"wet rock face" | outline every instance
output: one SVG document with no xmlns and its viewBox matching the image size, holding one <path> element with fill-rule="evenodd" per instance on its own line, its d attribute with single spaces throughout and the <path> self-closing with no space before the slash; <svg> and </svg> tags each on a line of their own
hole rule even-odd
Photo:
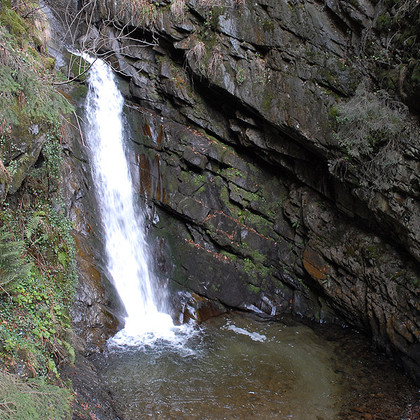
<svg viewBox="0 0 420 420">
<path fill-rule="evenodd" d="M 345 322 L 370 333 L 381 347 L 398 355 L 411 375 L 419 380 L 420 246 L 419 199 L 419 144 L 412 144 L 399 155 L 394 180 L 384 188 L 378 188 L 371 174 L 345 164 L 348 158 L 333 133 L 332 111 L 335 104 L 352 96 L 361 79 L 376 83 L 379 68 L 366 54 L 366 35 L 374 51 L 385 51 L 382 46 L 386 40 L 376 24 L 386 5 L 367 1 L 288 2 L 271 0 L 210 3 L 192 0 L 185 3 L 178 1 L 149 4 L 147 10 L 129 9 L 128 2 L 102 1 L 96 10 L 88 10 L 98 24 L 82 39 L 85 44 L 110 54 L 110 62 L 123 76 L 121 86 L 128 100 L 126 113 L 131 129 L 131 166 L 139 197 L 150 205 L 150 235 L 157 245 L 157 266 L 167 277 L 201 295 L 229 306 L 275 315 L 286 311 L 322 321 Z M 409 96 L 400 95 L 410 105 Z M 105 24 L 112 17 L 115 25 Z"/>
</svg>

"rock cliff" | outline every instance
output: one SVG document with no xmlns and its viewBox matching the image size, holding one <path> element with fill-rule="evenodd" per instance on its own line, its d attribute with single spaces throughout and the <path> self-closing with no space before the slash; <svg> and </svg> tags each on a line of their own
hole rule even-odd
<svg viewBox="0 0 420 420">
<path fill-rule="evenodd" d="M 418 34 L 419 5 L 414 1 L 403 2 L 355 0 L 302 1 L 182 0 L 156 2 L 104 0 L 100 2 L 83 2 L 81 13 L 86 18 L 79 46 L 102 54 L 121 76 L 121 87 L 127 99 L 126 113 L 130 126 L 131 166 L 139 197 L 149 205 L 150 233 L 156 247 L 156 266 L 161 273 L 178 284 L 226 306 L 274 315 L 289 312 L 323 322 L 345 323 L 371 334 L 377 346 L 396 356 L 415 380 L 420 382 L 420 290 L 419 131 L 416 116 L 419 112 L 420 72 Z"/>
</svg>

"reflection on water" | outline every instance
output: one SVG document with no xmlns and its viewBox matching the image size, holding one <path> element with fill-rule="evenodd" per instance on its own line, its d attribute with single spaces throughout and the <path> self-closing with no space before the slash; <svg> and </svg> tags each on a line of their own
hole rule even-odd
<svg viewBox="0 0 420 420">
<path fill-rule="evenodd" d="M 164 341 L 136 350 L 112 350 L 99 364 L 100 371 L 116 399 L 117 407 L 124 419 L 139 419 L 143 418 L 164 419 L 277 419 L 322 420 L 343 418 L 393 418 L 372 416 L 367 411 L 364 415 L 363 397 L 358 400 L 356 386 L 348 379 L 352 374 L 347 363 L 341 364 L 336 341 L 324 339 L 302 324 L 285 325 L 273 322 L 261 322 L 249 317 L 232 315 L 212 319 L 186 342 L 183 349 L 176 348 Z M 363 392 L 369 392 L 369 385 L 361 384 Z M 365 371 L 368 383 L 373 381 Z M 383 394 L 385 402 L 387 395 Z"/>
</svg>

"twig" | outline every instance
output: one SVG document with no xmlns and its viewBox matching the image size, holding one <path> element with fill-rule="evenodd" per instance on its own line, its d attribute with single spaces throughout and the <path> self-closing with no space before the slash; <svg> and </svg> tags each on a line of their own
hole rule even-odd
<svg viewBox="0 0 420 420">
<path fill-rule="evenodd" d="M 52 82 L 53 85 L 57 86 L 61 85 L 68 84 L 76 80 L 83 75 L 88 72 L 95 62 L 96 62 L 97 58 L 96 58 L 93 63 L 90 64 L 87 69 L 84 70 L 84 71 L 73 78 L 62 82 Z"/>
<path fill-rule="evenodd" d="M 79 118 L 74 110 L 73 112 L 75 116 L 79 131 L 79 132 L 81 139 L 82 145 L 85 146 L 84 138 L 83 137 L 83 133 L 79 122 Z"/>
</svg>

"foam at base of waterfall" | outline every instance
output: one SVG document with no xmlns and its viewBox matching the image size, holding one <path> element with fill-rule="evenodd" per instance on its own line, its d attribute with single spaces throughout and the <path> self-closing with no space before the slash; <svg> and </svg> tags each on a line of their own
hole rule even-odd
<svg viewBox="0 0 420 420">
<path fill-rule="evenodd" d="M 190 324 L 185 324 L 178 326 L 174 325 L 172 319 L 168 314 L 157 312 L 153 316 L 149 316 L 141 322 L 136 318 L 133 322 L 128 318 L 126 321 L 125 327 L 112 337 L 108 341 L 110 348 L 140 348 L 146 346 L 151 346 L 162 342 L 171 347 L 178 347 L 187 350 L 185 346 L 186 341 L 198 333 L 199 329 L 196 325 Z"/>
</svg>

